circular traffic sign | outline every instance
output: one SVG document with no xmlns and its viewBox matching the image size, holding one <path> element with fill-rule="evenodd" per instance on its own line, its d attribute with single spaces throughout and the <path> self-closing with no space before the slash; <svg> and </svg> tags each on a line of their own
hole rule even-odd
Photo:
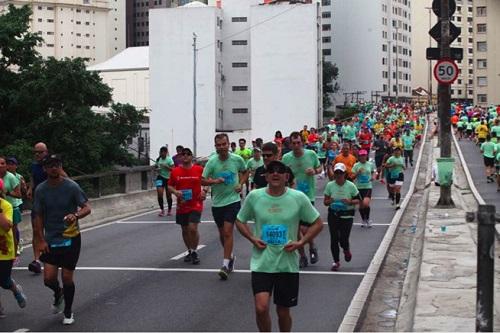
<svg viewBox="0 0 500 333">
<path fill-rule="evenodd" d="M 441 17 L 441 0 L 434 0 L 432 4 L 432 9 L 435 15 L 439 18 Z M 456 4 L 455 0 L 449 0 L 449 8 L 448 17 L 450 17 L 455 13 L 456 9 Z"/>
<path fill-rule="evenodd" d="M 434 76 L 440 84 L 449 85 L 453 83 L 457 79 L 459 72 L 459 68 L 453 60 L 449 59 L 440 59 L 434 68 Z"/>
</svg>

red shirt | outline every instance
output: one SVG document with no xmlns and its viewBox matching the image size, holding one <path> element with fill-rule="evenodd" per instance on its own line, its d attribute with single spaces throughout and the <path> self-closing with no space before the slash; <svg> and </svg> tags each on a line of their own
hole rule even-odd
<svg viewBox="0 0 500 333">
<path fill-rule="evenodd" d="M 370 132 L 361 132 L 359 135 L 359 139 L 361 146 L 361 148 L 369 150 L 371 145 L 372 135 Z"/>
<path fill-rule="evenodd" d="M 201 199 L 201 180 L 203 171 L 203 167 L 195 165 L 188 169 L 181 166 L 175 167 L 172 171 L 168 184 L 176 189 L 180 191 L 185 190 L 186 196 L 193 198 L 189 200 L 183 200 L 181 203 L 177 202 L 177 214 L 186 214 L 194 211 L 198 212 L 202 212 L 203 208 L 203 202 Z"/>
</svg>

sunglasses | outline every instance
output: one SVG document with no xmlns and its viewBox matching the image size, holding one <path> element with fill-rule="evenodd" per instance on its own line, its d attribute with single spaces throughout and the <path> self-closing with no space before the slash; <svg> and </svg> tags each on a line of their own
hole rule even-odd
<svg viewBox="0 0 500 333">
<path fill-rule="evenodd" d="M 266 173 L 271 174 L 275 173 L 282 174 L 286 173 L 286 168 L 282 167 L 272 167 L 274 168 L 267 169 Z"/>
</svg>

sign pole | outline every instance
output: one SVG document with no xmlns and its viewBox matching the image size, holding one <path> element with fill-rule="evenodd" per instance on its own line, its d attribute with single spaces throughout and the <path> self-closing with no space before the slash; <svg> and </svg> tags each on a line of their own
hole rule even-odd
<svg viewBox="0 0 500 333">
<path fill-rule="evenodd" d="M 450 114 L 451 104 L 451 90 L 450 85 L 439 83 L 438 89 L 439 107 L 438 111 L 439 121 L 440 158 L 447 158 L 451 157 L 451 118 Z M 441 39 L 439 43 L 441 58 L 450 58 L 450 45 L 451 41 L 450 34 L 450 19 L 449 15 L 450 5 L 450 0 L 441 0 L 440 6 L 441 8 L 440 18 L 441 24 Z M 438 201 L 438 206 L 449 207 L 454 205 L 451 195 L 451 184 L 445 187 L 443 183 L 440 187 L 440 197 Z"/>
</svg>

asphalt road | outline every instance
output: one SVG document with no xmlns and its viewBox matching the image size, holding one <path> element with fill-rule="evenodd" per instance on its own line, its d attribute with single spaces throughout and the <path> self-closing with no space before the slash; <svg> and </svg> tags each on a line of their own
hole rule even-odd
<svg viewBox="0 0 500 333">
<path fill-rule="evenodd" d="M 8 317 L 0 320 L 0 331 L 13 331 L 21 329 L 33 331 L 256 331 L 249 271 L 251 244 L 235 231 L 236 270 L 227 281 L 220 281 L 217 273 L 222 261 L 222 251 L 208 200 L 202 216 L 203 222 L 199 228 L 203 248 L 199 250 L 201 265 L 184 264 L 181 255 L 185 250 L 181 240 L 180 229 L 173 221 L 174 217 L 157 218 L 157 212 L 150 213 L 88 229 L 82 233 L 82 251 L 76 275 L 76 295 L 73 309 L 76 321 L 72 327 L 61 326 L 61 315 L 51 315 L 52 292 L 44 286 L 42 277 L 31 274 L 26 268 L 31 259 L 31 249 L 25 249 L 20 264 L 13 273 L 13 277 L 22 285 L 28 298 L 28 306 L 20 310 L 9 292 L 1 290 L 1 300 Z M 374 189 L 372 208 L 373 229 L 362 229 L 359 224 L 360 220 L 358 212 L 351 236 L 352 261 L 348 264 L 341 260 L 341 272 L 330 272 L 332 258 L 329 248 L 329 239 L 327 225 L 316 240 L 319 251 L 319 262 L 304 269 L 300 276 L 299 305 L 292 310 L 293 331 L 336 331 L 381 241 L 394 214 L 394 209 L 387 198 L 385 186 L 377 183 Z M 325 179 L 319 180 L 317 205 L 326 224 L 327 209 L 322 204 L 322 195 L 325 183 Z M 413 168 L 406 171 L 403 195 L 407 191 L 413 172 Z M 273 305 L 272 310 L 273 330 L 278 330 Z"/>
<path fill-rule="evenodd" d="M 496 182 L 492 183 L 487 183 L 483 157 L 479 147 L 469 140 L 467 139 L 461 139 L 458 143 L 463 154 L 475 185 L 478 191 L 486 204 L 495 205 L 497 213 L 500 213 L 500 192 L 497 192 L 497 186 Z"/>
</svg>

